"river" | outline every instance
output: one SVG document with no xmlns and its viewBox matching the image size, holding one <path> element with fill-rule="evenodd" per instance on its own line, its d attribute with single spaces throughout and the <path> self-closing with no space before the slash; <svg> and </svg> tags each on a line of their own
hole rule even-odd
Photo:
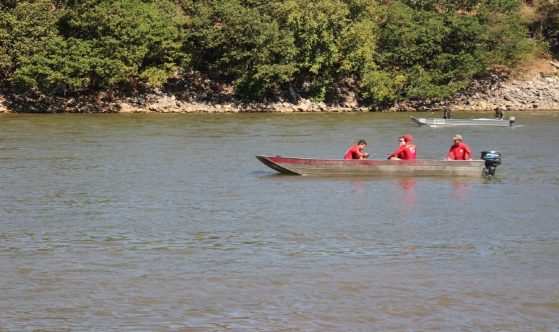
<svg viewBox="0 0 559 332">
<path fill-rule="evenodd" d="M 434 129 L 414 127 L 406 114 L 367 113 L 363 114 L 120 114 L 0 115 L 0 331 L 470 331 L 559 331 L 559 113 L 516 113 L 520 128 L 490 128 Z M 504 155 L 495 179 L 403 178 L 310 178 L 277 175 L 254 158 L 258 153 L 338 159 L 353 140 L 364 137 L 374 158 L 384 158 L 396 145 L 399 134 L 415 135 L 419 158 L 443 158 L 455 133 L 462 134 L 473 150 L 496 149 Z"/>
</svg>

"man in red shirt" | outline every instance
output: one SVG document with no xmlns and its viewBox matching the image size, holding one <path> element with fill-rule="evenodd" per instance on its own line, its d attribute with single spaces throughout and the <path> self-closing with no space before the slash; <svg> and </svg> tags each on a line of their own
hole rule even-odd
<svg viewBox="0 0 559 332">
<path fill-rule="evenodd" d="M 367 142 L 365 140 L 361 139 L 356 143 L 358 144 L 353 145 L 345 152 L 344 157 L 345 160 L 360 159 L 367 159 L 369 155 L 367 152 L 364 152 L 364 148 L 367 146 Z"/>
<path fill-rule="evenodd" d="M 416 160 L 416 147 L 413 143 L 413 136 L 408 134 L 407 134 L 399 138 L 400 145 L 395 151 L 388 156 L 388 159 L 393 160 Z"/>
<path fill-rule="evenodd" d="M 455 135 L 453 138 L 453 144 L 450 148 L 447 156 L 447 160 L 471 160 L 471 154 L 472 156 L 471 150 L 469 146 L 463 142 L 463 137 L 460 135 Z"/>
</svg>

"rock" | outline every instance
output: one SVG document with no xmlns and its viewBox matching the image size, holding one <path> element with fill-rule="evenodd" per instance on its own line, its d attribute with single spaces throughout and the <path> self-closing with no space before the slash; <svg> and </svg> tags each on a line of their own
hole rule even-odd
<svg viewBox="0 0 559 332">
<path fill-rule="evenodd" d="M 149 105 L 148 108 L 153 111 L 158 112 L 175 112 L 178 110 L 177 101 L 176 97 L 172 95 L 171 96 L 167 95 L 159 95 L 155 101 L 155 102 Z"/>
<path fill-rule="evenodd" d="M 10 111 L 6 105 L 6 99 L 2 96 L 0 94 L 0 113 L 6 113 Z"/>
<path fill-rule="evenodd" d="M 534 79 L 525 81 L 517 80 L 503 81 L 495 80 L 487 82 L 474 82 L 470 90 L 464 93 L 456 95 L 452 102 L 452 108 L 455 109 L 487 111 L 492 110 L 491 107 L 497 107 L 501 105 L 506 105 L 507 109 L 544 109 L 557 108 L 555 100 L 559 100 L 559 77 L 547 75 L 540 75 Z"/>
<path fill-rule="evenodd" d="M 123 113 L 146 112 L 147 110 L 144 108 L 138 107 L 128 103 L 124 102 L 122 103 L 117 104 L 118 112 Z"/>
</svg>

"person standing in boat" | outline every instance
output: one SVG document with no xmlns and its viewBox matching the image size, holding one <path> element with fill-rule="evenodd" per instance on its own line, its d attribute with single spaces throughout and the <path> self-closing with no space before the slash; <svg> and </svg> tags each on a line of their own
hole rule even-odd
<svg viewBox="0 0 559 332">
<path fill-rule="evenodd" d="M 458 134 L 453 137 L 453 144 L 450 148 L 447 156 L 447 160 L 471 160 L 472 153 L 469 146 L 463 142 L 463 137 Z"/>
<path fill-rule="evenodd" d="M 443 110 L 443 119 L 451 119 L 452 117 L 450 108 L 446 107 Z"/>
<path fill-rule="evenodd" d="M 353 145 L 345 152 L 344 157 L 345 160 L 351 160 L 355 159 L 358 160 L 367 159 L 370 155 L 366 152 L 364 150 L 367 145 L 367 143 L 364 139 L 360 139 L 357 143 L 358 144 Z"/>
<path fill-rule="evenodd" d="M 504 118 L 503 107 L 500 106 L 495 109 L 495 118 L 501 120 Z"/>
<path fill-rule="evenodd" d="M 408 134 L 400 137 L 399 140 L 399 147 L 387 157 L 390 160 L 416 160 L 416 146 L 413 142 L 413 136 Z"/>
</svg>

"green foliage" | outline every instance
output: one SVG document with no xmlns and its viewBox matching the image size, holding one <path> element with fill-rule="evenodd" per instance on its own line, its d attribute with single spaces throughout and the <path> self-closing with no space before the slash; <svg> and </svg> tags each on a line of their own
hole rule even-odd
<svg viewBox="0 0 559 332">
<path fill-rule="evenodd" d="M 0 80 L 5 80 L 8 76 L 11 68 L 13 64 L 11 55 L 10 54 L 7 41 L 8 41 L 10 36 L 8 31 L 4 27 L 0 27 Z M 0 13 L 0 22 L 6 22 L 8 18 L 7 17 L 8 15 Z"/>
<path fill-rule="evenodd" d="M 337 101 L 342 90 L 353 89 L 362 100 L 374 105 L 388 105 L 396 101 L 412 99 L 444 99 L 467 87 L 472 80 L 487 73 L 495 66 L 513 66 L 522 61 L 536 46 L 529 37 L 528 24 L 537 24 L 541 35 L 548 39 L 552 50 L 559 52 L 559 4 L 550 0 L 540 0 L 537 23 L 521 20 L 521 0 L 400 0 L 388 1 L 366 0 L 102 0 L 36 0 L 20 1 L 0 0 L 0 78 L 3 84 L 35 89 L 47 94 L 91 93 L 106 90 L 124 90 L 162 87 L 172 78 L 180 78 L 182 73 L 198 72 L 218 83 L 232 85 L 239 99 L 252 100 L 301 96 L 315 100 Z"/>
<path fill-rule="evenodd" d="M 43 50 L 50 40 L 57 37 L 56 28 L 57 14 L 53 9 L 52 4 L 47 0 L 39 0 L 30 2 L 23 1 L 6 6 L 0 13 L 0 78 L 5 79 L 12 79 L 15 71 L 25 62 L 29 60 L 34 54 Z"/>
<path fill-rule="evenodd" d="M 369 83 L 364 85 L 371 91 L 363 91 L 364 97 L 375 99 L 382 102 L 390 102 L 403 99 L 444 99 L 467 87 L 473 78 L 484 74 L 495 65 L 514 65 L 530 52 L 534 46 L 527 37 L 527 28 L 520 23 L 516 13 L 508 13 L 518 2 L 505 0 L 488 6 L 483 3 L 466 3 L 435 1 L 413 2 L 413 7 L 401 1 L 389 5 L 381 26 L 377 62 L 380 67 L 392 77 L 399 77 L 399 85 L 379 84 L 385 88 L 380 89 Z M 477 8 L 475 12 L 467 14 L 456 10 L 459 3 L 463 10 Z M 382 80 L 383 75 L 373 74 L 374 81 Z"/>
<path fill-rule="evenodd" d="M 297 70 L 297 75 L 293 82 L 301 92 L 316 100 L 323 100 L 334 90 L 337 84 L 347 77 L 360 77 L 366 72 L 375 68 L 374 57 L 376 50 L 376 33 L 377 29 L 376 18 L 376 2 L 356 0 L 352 1 L 328 0 L 315 1 L 291 0 L 282 3 L 278 8 L 280 23 L 285 29 L 293 34 L 295 42 L 296 54 L 294 59 Z"/>
<path fill-rule="evenodd" d="M 48 39 L 47 44 L 35 52 L 31 52 L 27 58 L 16 71 L 14 79 L 23 85 L 53 92 L 74 92 L 86 89 L 113 89 L 125 86 L 135 87 L 140 83 L 146 83 L 152 86 L 161 86 L 178 71 L 178 66 L 188 60 L 187 56 L 181 52 L 184 31 L 182 27 L 184 20 L 176 11 L 173 3 L 161 1 L 154 3 L 137 0 L 122 0 L 120 1 L 86 1 L 79 5 L 68 7 L 58 21 L 59 34 Z"/>
<path fill-rule="evenodd" d="M 481 3 L 482 10 L 484 8 L 493 12 L 511 14 L 517 13 L 523 1 L 519 0 L 486 0 Z"/>
<path fill-rule="evenodd" d="M 22 63 L 15 74 L 15 80 L 21 85 L 29 87 L 37 87 L 55 93 L 66 93 L 66 91 L 78 91 L 90 86 L 91 76 L 95 64 L 91 57 L 93 51 L 91 45 L 75 39 L 66 40 L 60 37 L 55 37 L 48 42 L 44 49 L 38 52 Z"/>
<path fill-rule="evenodd" d="M 489 64 L 499 64 L 509 66 L 513 66 L 519 62 L 535 48 L 535 42 L 525 37 L 528 35 L 528 28 L 521 21 L 519 15 L 515 14 L 507 15 L 492 13 L 488 18 L 488 31 L 486 43 L 489 51 L 486 58 Z"/>
<path fill-rule="evenodd" d="M 261 98 L 281 88 L 282 85 L 290 80 L 296 69 L 293 65 L 292 59 L 295 53 L 291 34 L 281 30 L 277 22 L 263 10 L 257 9 L 255 1 L 249 6 L 244 5 L 239 1 L 222 0 L 218 1 L 198 2 L 192 8 L 192 25 L 187 42 L 188 48 L 193 53 L 193 67 L 197 70 L 204 72 L 216 79 L 235 83 L 238 95 L 243 98 Z"/>
<path fill-rule="evenodd" d="M 367 99 L 382 105 L 385 105 L 395 100 L 396 96 L 400 95 L 401 91 L 406 83 L 406 76 L 401 73 L 392 74 L 385 71 L 368 71 L 362 78 L 361 82 L 362 96 Z"/>
<path fill-rule="evenodd" d="M 478 11 L 482 8 L 485 8 L 502 12 L 513 12 L 519 9 L 522 2 L 521 0 L 402 0 L 401 2 L 413 9 L 424 10 L 442 13 L 447 13 L 459 11 L 462 12 L 474 12 Z"/>
<path fill-rule="evenodd" d="M 537 28 L 540 33 L 549 44 L 550 49 L 555 56 L 559 58 L 559 2 L 551 0 L 542 0 L 538 6 L 537 11 L 539 19 L 536 23 Z"/>
<path fill-rule="evenodd" d="M 381 68 L 394 76 L 401 77 L 400 81 L 406 81 L 398 91 L 384 97 L 385 102 L 409 98 L 444 98 L 451 95 L 467 84 L 462 81 L 470 79 L 472 75 L 467 66 L 463 66 L 463 60 L 469 59 L 468 55 L 476 51 L 478 30 L 475 22 L 469 16 L 458 16 L 451 13 L 439 14 L 433 11 L 414 9 L 402 3 L 395 3 L 388 8 L 384 23 L 381 27 L 381 34 L 379 42 L 381 48 L 378 58 L 378 62 Z"/>
</svg>

